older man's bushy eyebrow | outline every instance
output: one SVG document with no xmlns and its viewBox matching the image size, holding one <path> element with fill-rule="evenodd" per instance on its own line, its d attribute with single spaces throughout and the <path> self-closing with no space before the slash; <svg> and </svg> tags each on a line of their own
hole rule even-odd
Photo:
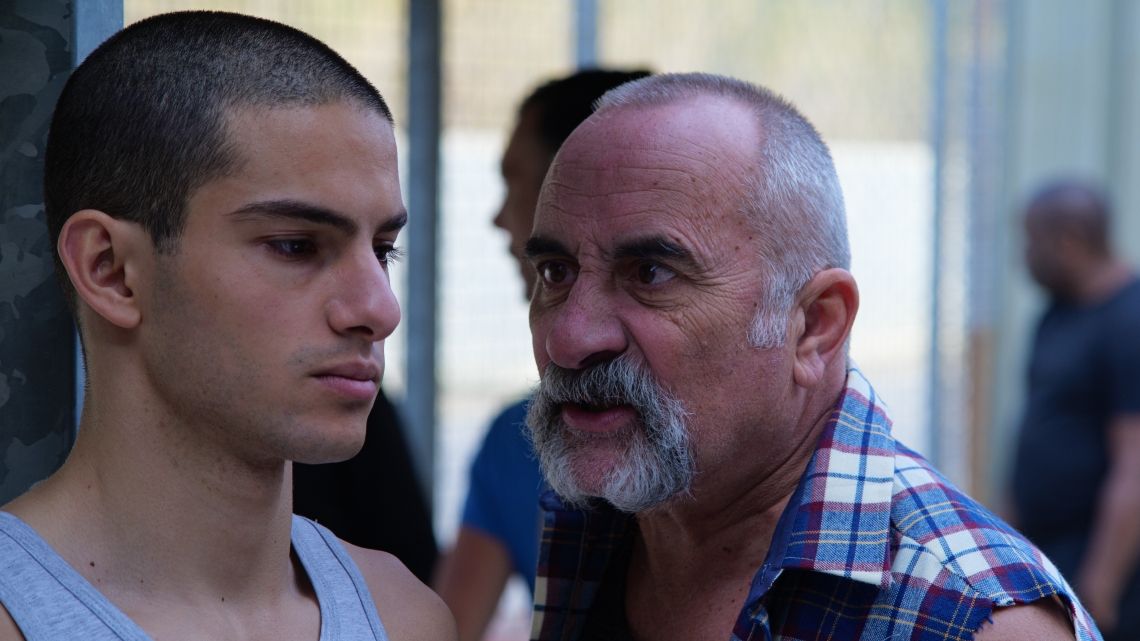
<svg viewBox="0 0 1140 641">
<path fill-rule="evenodd" d="M 569 255 L 569 251 L 561 242 L 539 236 L 535 236 L 527 240 L 523 248 L 523 255 L 532 260 L 542 255 L 549 254 L 558 254 Z"/>
<path fill-rule="evenodd" d="M 659 236 L 654 236 L 620 243 L 615 250 L 613 256 L 615 260 L 636 259 L 655 261 L 663 261 L 679 262 L 695 266 L 695 261 L 690 251 L 679 244 L 665 237 Z"/>
<path fill-rule="evenodd" d="M 297 220 L 332 227 L 349 235 L 354 235 L 360 230 L 357 222 L 343 215 L 323 207 L 301 201 L 287 200 L 272 200 L 250 203 L 234 211 L 230 215 L 238 218 L 259 217 Z M 406 225 L 408 218 L 406 210 L 400 210 L 396 215 L 383 222 L 375 231 L 376 234 L 398 231 Z"/>
</svg>

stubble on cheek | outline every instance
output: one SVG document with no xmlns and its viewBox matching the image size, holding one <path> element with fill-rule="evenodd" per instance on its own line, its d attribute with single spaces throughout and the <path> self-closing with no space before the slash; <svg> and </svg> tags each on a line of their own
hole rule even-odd
<svg viewBox="0 0 1140 641">
<path fill-rule="evenodd" d="M 275 356 L 271 327 L 250 328 L 248 320 L 228 317 L 223 309 L 212 309 L 179 282 L 173 269 L 158 268 L 155 277 L 153 321 L 155 328 L 148 341 L 148 374 L 174 429 L 183 431 L 185 438 L 210 442 L 241 457 L 261 461 L 302 459 L 320 442 L 305 427 L 305 406 L 313 402 L 305 393 L 301 359 Z M 217 298 L 209 295 L 205 302 L 217 305 Z"/>
</svg>

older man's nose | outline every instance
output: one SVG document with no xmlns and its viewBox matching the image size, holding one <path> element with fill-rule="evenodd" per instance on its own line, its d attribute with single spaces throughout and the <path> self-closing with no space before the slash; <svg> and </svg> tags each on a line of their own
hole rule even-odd
<svg viewBox="0 0 1140 641">
<path fill-rule="evenodd" d="M 622 354 L 628 346 L 628 338 L 624 327 L 617 315 L 613 313 L 613 302 L 606 296 L 577 285 L 568 298 L 557 310 L 546 336 L 546 351 L 552 362 L 565 368 L 579 369 L 601 361 L 609 360 Z"/>
<path fill-rule="evenodd" d="M 333 330 L 342 335 L 356 335 L 370 342 L 380 341 L 392 334 L 400 320 L 401 314 L 399 304 L 390 286 L 389 274 L 372 253 L 367 252 L 346 262 L 341 269 L 335 294 L 329 305 L 328 320 Z"/>
</svg>

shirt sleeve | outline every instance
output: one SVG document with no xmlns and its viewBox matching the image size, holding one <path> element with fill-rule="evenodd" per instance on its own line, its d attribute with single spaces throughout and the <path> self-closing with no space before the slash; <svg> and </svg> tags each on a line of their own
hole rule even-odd
<svg viewBox="0 0 1140 641">
<path fill-rule="evenodd" d="M 521 505 L 518 496 L 520 483 L 524 488 L 532 483 L 528 468 L 537 466 L 527 454 L 519 454 L 522 424 L 525 420 L 525 401 L 507 408 L 494 419 L 470 468 L 468 495 L 462 518 L 462 525 L 473 527 L 500 540 L 510 549 L 514 540 L 518 538 L 517 513 L 523 506 L 532 513 L 537 510 L 536 500 Z M 537 487 L 533 492 L 537 498 Z"/>
<path fill-rule="evenodd" d="M 469 491 L 462 519 L 462 526 L 474 528 L 496 539 L 506 547 L 515 570 L 526 579 L 533 593 L 534 587 L 534 571 L 537 562 L 540 513 L 538 498 L 544 487 L 541 470 L 525 434 L 526 400 L 508 408 L 494 420 L 471 467 Z"/>
<path fill-rule="evenodd" d="M 494 472 L 498 451 L 495 445 L 497 433 L 501 429 L 502 417 L 501 414 L 491 425 L 470 468 L 468 493 L 462 517 L 462 525 L 475 528 L 498 539 L 506 545 L 503 521 L 496 511 L 496 480 Z"/>
<path fill-rule="evenodd" d="M 1134 283 L 1114 312 L 1111 325 L 1111 330 L 1108 334 L 1108 363 L 1110 398 L 1110 415 L 1140 413 L 1140 283 Z"/>
</svg>

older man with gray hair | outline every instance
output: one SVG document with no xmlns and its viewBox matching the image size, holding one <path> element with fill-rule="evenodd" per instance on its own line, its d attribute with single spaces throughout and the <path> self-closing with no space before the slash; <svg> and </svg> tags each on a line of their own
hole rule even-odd
<svg viewBox="0 0 1140 641">
<path fill-rule="evenodd" d="M 552 491 L 543 498 L 546 517 L 540 554 L 532 640 L 971 639 L 1099 639 L 1099 634 L 1063 579 L 1032 545 L 941 477 L 923 458 L 893 440 L 887 410 L 845 354 L 860 296 L 850 272 L 843 197 L 828 150 L 813 127 L 788 103 L 762 88 L 723 77 L 697 74 L 652 77 L 612 90 L 562 147 L 547 177 L 526 251 L 539 275 L 530 310 L 534 345 L 541 380 L 527 419 Z"/>
</svg>

